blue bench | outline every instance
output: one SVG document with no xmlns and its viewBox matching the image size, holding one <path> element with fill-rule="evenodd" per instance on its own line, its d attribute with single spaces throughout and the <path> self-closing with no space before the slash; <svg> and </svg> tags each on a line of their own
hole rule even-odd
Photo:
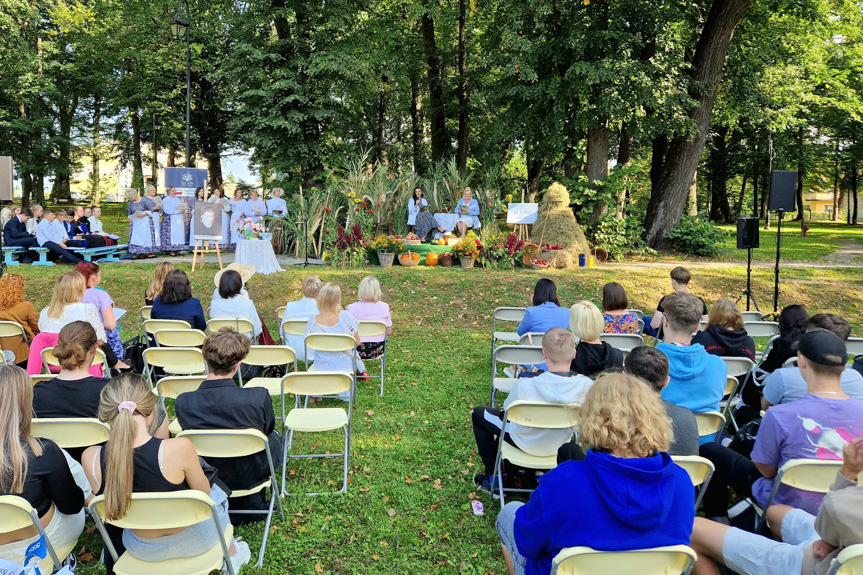
<svg viewBox="0 0 863 575">
<path fill-rule="evenodd" d="M 39 254 L 39 259 L 33 262 L 32 265 L 39 266 L 50 266 L 54 265 L 54 262 L 48 260 L 47 255 L 50 249 L 43 247 L 34 247 L 27 250 L 19 246 L 2 247 L 4 255 L 4 261 L 7 266 L 13 266 L 20 265 L 20 262 L 13 259 L 14 254 L 21 255 L 27 251 L 33 251 Z"/>
<path fill-rule="evenodd" d="M 99 263 L 120 261 L 121 257 L 117 257 L 119 254 L 128 253 L 128 244 L 117 244 L 119 245 L 77 249 L 72 250 L 87 262 L 91 262 L 94 257 L 105 256 L 98 259 Z"/>
</svg>

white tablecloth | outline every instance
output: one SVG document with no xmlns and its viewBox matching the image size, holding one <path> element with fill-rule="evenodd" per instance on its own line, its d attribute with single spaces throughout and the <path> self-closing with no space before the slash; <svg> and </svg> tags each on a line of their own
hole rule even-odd
<svg viewBox="0 0 863 575">
<path fill-rule="evenodd" d="M 458 214 L 446 213 L 435 213 L 434 217 L 439 226 L 443 228 L 448 232 L 452 232 L 455 228 L 458 218 Z M 436 240 L 443 236 L 443 233 L 436 231 L 435 236 Z"/>
<path fill-rule="evenodd" d="M 246 240 L 242 239 L 238 239 L 236 243 L 235 262 L 244 265 L 251 265 L 255 267 L 257 273 L 266 275 L 272 273 L 285 271 L 280 266 L 275 256 L 272 244 L 268 241 L 257 239 Z"/>
</svg>

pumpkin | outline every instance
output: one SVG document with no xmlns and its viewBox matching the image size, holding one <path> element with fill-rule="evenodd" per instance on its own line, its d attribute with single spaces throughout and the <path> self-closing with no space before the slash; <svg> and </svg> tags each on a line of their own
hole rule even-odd
<svg viewBox="0 0 863 575">
<path fill-rule="evenodd" d="M 438 265 L 439 261 L 438 254 L 431 252 L 426 255 L 425 264 L 428 266 L 434 266 Z"/>
<path fill-rule="evenodd" d="M 416 253 L 411 253 L 411 257 L 410 255 L 411 260 L 418 261 L 422 258 L 421 257 L 420 254 Z"/>
<path fill-rule="evenodd" d="M 437 242 L 437 244 L 442 246 L 447 244 L 445 243 L 447 243 L 445 239 L 439 239 Z"/>
<path fill-rule="evenodd" d="M 406 254 L 402 254 L 399 259 L 402 260 L 410 259 L 409 258 L 409 254 L 405 253 Z"/>
</svg>

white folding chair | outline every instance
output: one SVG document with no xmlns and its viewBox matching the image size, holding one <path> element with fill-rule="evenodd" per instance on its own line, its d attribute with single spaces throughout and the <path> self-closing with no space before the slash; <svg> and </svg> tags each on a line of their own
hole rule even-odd
<svg viewBox="0 0 863 575">
<path fill-rule="evenodd" d="M 704 437 L 712 435 L 716 435 L 717 440 L 719 435 L 725 424 L 725 419 L 722 413 L 718 411 L 708 411 L 706 412 L 694 413 L 696 421 L 699 437 Z"/>
<path fill-rule="evenodd" d="M 741 314 L 745 323 L 750 322 L 758 322 L 763 320 L 763 316 L 760 311 L 740 311 Z"/>
<path fill-rule="evenodd" d="M 287 341 L 285 337 L 289 335 L 304 338 L 308 324 L 308 319 L 300 318 L 284 318 L 280 324 L 280 336 L 283 341 Z M 312 363 L 314 358 L 307 355 L 305 355 L 306 360 L 304 362 L 307 368 Z M 304 348 L 302 353 L 308 353 Z"/>
<path fill-rule="evenodd" d="M 755 364 L 751 359 L 744 357 L 733 357 L 721 356 L 721 359 L 725 362 L 727 371 L 727 376 L 736 377 L 738 378 L 746 375 L 754 368 Z"/>
<path fill-rule="evenodd" d="M 526 309 L 522 307 L 500 307 L 493 310 L 492 321 L 491 346 L 492 362 L 495 348 L 500 341 L 508 344 L 519 342 L 519 335 L 513 331 L 498 331 L 497 322 L 521 322 L 525 316 Z"/>
<path fill-rule="evenodd" d="M 44 538 L 47 555 L 39 566 L 43 573 L 50 573 L 55 569 L 59 569 L 62 565 L 60 557 L 66 558 L 72 551 L 76 545 L 77 541 L 67 548 L 55 549 L 44 529 L 36 510 L 32 508 L 29 502 L 22 497 L 11 495 L 0 495 L 0 533 L 7 533 L 30 527 L 34 528 L 39 535 Z"/>
<path fill-rule="evenodd" d="M 208 373 L 201 349 L 194 347 L 177 347 L 165 348 L 153 347 L 143 350 L 144 371 L 143 375 L 153 387 L 155 376 L 155 368 L 161 368 L 164 373 L 170 375 L 196 375 Z"/>
<path fill-rule="evenodd" d="M 31 435 L 52 440 L 60 447 L 64 449 L 72 449 L 88 447 L 104 443 L 109 439 L 110 427 L 106 424 L 94 418 L 32 418 L 31 423 Z"/>
<path fill-rule="evenodd" d="M 284 366 L 285 374 L 289 373 L 293 364 L 293 371 L 297 371 L 295 351 L 290 347 L 285 346 L 254 345 L 250 347 L 249 353 L 243 361 L 244 364 L 262 367 L 269 366 Z M 285 417 L 285 400 L 281 377 L 256 377 L 243 384 L 242 375 L 238 372 L 240 386 L 250 388 L 261 387 L 267 390 L 271 397 L 280 397 L 282 430 L 284 433 Z"/>
<path fill-rule="evenodd" d="M 643 319 L 639 318 L 638 321 L 638 335 L 639 335 L 643 336 L 645 325 L 645 323 Z"/>
<path fill-rule="evenodd" d="M 379 358 L 373 359 L 365 359 L 364 362 L 367 363 L 370 361 L 380 361 L 380 396 L 383 397 L 384 388 L 387 341 L 387 327 L 385 323 L 381 321 L 358 320 L 358 332 L 361 337 L 384 337 L 383 350 Z"/>
<path fill-rule="evenodd" d="M 704 331 L 706 330 L 708 321 L 706 320 L 701 320 L 699 323 L 699 331 Z"/>
<path fill-rule="evenodd" d="M 169 375 L 159 379 L 153 391 L 158 394 L 160 401 L 164 402 L 165 398 L 175 400 L 180 394 L 197 390 L 206 379 L 207 375 L 182 375 L 178 376 L 174 375 Z M 182 430 L 178 419 L 169 417 L 169 432 L 173 435 L 179 434 Z"/>
<path fill-rule="evenodd" d="M 863 337 L 850 337 L 845 341 L 846 347 L 846 351 L 849 356 L 863 355 Z"/>
<path fill-rule="evenodd" d="M 283 393 L 292 393 L 295 397 L 295 406 L 288 414 L 286 420 L 287 436 L 284 443 L 281 492 L 286 497 L 285 484 L 287 459 L 294 459 L 343 457 L 343 486 L 338 492 L 347 492 L 348 484 L 348 473 L 352 420 L 352 412 L 355 396 L 354 380 L 349 374 L 341 372 L 312 372 L 289 373 L 282 379 Z M 307 433 L 320 433 L 342 429 L 344 433 L 344 453 L 288 454 L 291 447 L 294 432 Z M 349 393 L 348 410 L 341 407 L 332 408 L 322 407 L 300 407 L 300 397 L 336 395 L 345 391 Z M 307 495 L 318 495 L 322 493 L 310 493 Z"/>
<path fill-rule="evenodd" d="M 155 331 L 154 336 L 157 347 L 198 347 L 203 345 L 207 335 L 202 330 L 188 329 L 160 329 Z"/>
<path fill-rule="evenodd" d="M 863 571 L 863 544 L 857 544 L 848 546 L 844 549 L 832 560 L 829 570 L 826 575 L 860 575 Z"/>
<path fill-rule="evenodd" d="M 766 521 L 766 511 L 771 505 L 782 484 L 799 490 L 825 494 L 829 491 L 843 462 L 838 460 L 794 459 L 785 462 L 779 469 L 773 481 L 773 487 L 757 524 L 756 532 L 758 532 Z"/>
<path fill-rule="evenodd" d="M 312 333 L 305 336 L 304 341 L 304 354 L 308 359 L 310 350 L 317 352 L 327 352 L 346 353 L 350 355 L 352 368 L 348 374 L 356 386 L 356 376 L 358 365 L 358 356 L 356 346 L 356 341 L 353 336 L 345 334 Z M 312 366 L 307 370 L 311 371 L 316 370 L 312 362 Z"/>
<path fill-rule="evenodd" d="M 518 343 L 519 345 L 534 346 L 542 346 L 542 342 L 544 333 L 534 332 L 529 332 L 524 334 L 519 338 Z"/>
<path fill-rule="evenodd" d="M 263 451 L 266 455 L 270 474 L 268 478 L 256 485 L 246 489 L 233 489 L 230 498 L 246 497 L 270 488 L 270 500 L 263 531 L 263 538 L 256 567 L 262 567 L 275 504 L 277 504 L 280 517 L 284 518 L 281 499 L 277 491 L 278 484 L 272 456 L 269 449 L 267 436 L 257 429 L 220 429 L 216 430 L 184 430 L 177 437 L 184 437 L 191 441 L 200 457 L 207 457 L 227 459 L 247 457 Z M 260 515 L 260 510 L 240 510 L 232 509 L 231 514 L 243 514 Z"/>
<path fill-rule="evenodd" d="M 89 505 L 89 511 L 108 551 L 115 561 L 114 571 L 116 575 L 204 575 L 222 569 L 224 564 L 229 575 L 235 575 L 230 558 L 229 549 L 233 536 L 233 526 L 221 524 L 216 506 L 208 495 L 196 490 L 189 489 L 175 492 L 133 493 L 125 515 L 118 519 L 110 520 L 105 518 L 105 508 L 104 495 L 96 496 Z M 105 528 L 105 522 L 124 529 L 172 529 L 184 528 L 207 520 L 214 522 L 217 533 L 221 534 L 218 545 L 200 555 L 155 562 L 149 562 L 138 559 L 126 552 L 119 557 Z"/>
<path fill-rule="evenodd" d="M 642 310 L 634 308 L 629 308 L 631 309 L 626 309 L 626 312 L 634 313 L 637 317 L 637 318 L 643 322 L 644 316 L 644 314 Z"/>
<path fill-rule="evenodd" d="M 49 347 L 42 350 L 41 355 L 43 362 L 43 367 L 48 374 L 52 374 L 52 368 L 60 369 L 60 364 L 58 359 L 53 354 L 53 347 Z M 102 349 L 97 347 L 91 366 L 101 366 L 103 373 L 103 377 L 107 378 L 111 378 L 111 371 L 108 365 L 106 357 Z"/>
<path fill-rule="evenodd" d="M 229 328 L 241 334 L 247 335 L 251 339 L 255 340 L 254 333 L 254 328 L 252 322 L 246 318 L 212 318 L 207 321 L 207 328 L 209 333 L 213 333 L 223 328 Z"/>
<path fill-rule="evenodd" d="M 543 363 L 542 347 L 538 346 L 514 345 L 502 345 L 494 349 L 492 357 L 491 375 L 490 406 L 495 407 L 495 396 L 498 391 L 509 394 L 515 384 L 517 378 L 509 377 L 496 377 L 498 363 L 510 366 L 531 365 Z"/>
<path fill-rule="evenodd" d="M 771 338 L 778 334 L 779 328 L 778 322 L 762 321 L 744 321 L 744 329 L 750 337 L 766 337 Z"/>
<path fill-rule="evenodd" d="M 710 481 L 715 471 L 714 465 L 710 460 L 696 455 L 694 456 L 671 455 L 672 461 L 686 471 L 690 477 L 694 487 L 698 488 L 695 504 L 696 511 L 698 510 Z"/>
<path fill-rule="evenodd" d="M 277 308 L 276 312 L 277 316 L 277 325 L 279 326 L 280 342 L 282 344 L 284 344 L 284 341 L 281 327 L 284 318 L 284 314 L 286 310 L 286 306 L 282 306 Z"/>
<path fill-rule="evenodd" d="M 495 464 L 495 475 L 501 506 L 505 505 L 501 461 L 506 460 L 513 464 L 532 470 L 552 470 L 557 464 L 557 455 L 543 456 L 533 456 L 506 442 L 504 438 L 509 424 L 517 424 L 525 427 L 545 429 L 561 429 L 574 428 L 578 423 L 578 414 L 579 404 L 562 404 L 539 401 L 517 400 L 508 405 L 504 413 L 502 427 L 499 437 L 497 454 Z M 530 492 L 530 489 L 507 488 L 506 491 L 519 492 Z"/>
<path fill-rule="evenodd" d="M 643 345 L 643 339 L 641 335 L 633 334 L 604 333 L 600 335 L 600 340 L 608 343 L 613 347 L 622 351 L 630 351 L 636 347 Z"/>
<path fill-rule="evenodd" d="M 643 575 L 685 575 L 690 572 L 696 559 L 695 551 L 684 545 L 662 547 L 612 552 L 600 551 L 587 547 L 575 547 L 562 549 L 553 559 L 551 575 L 631 575 L 635 573 Z"/>
</svg>

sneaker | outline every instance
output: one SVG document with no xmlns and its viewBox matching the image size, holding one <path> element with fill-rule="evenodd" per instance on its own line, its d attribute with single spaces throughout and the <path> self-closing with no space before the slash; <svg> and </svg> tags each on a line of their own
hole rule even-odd
<svg viewBox="0 0 863 575">
<path fill-rule="evenodd" d="M 251 558 L 251 554 L 249 546 L 247 542 L 236 539 L 235 540 L 236 553 L 230 557 L 232 567 L 235 575 L 239 575 L 241 567 L 249 563 Z"/>
<path fill-rule="evenodd" d="M 500 498 L 499 489 L 499 482 L 497 477 L 493 476 L 487 477 L 482 481 L 480 488 L 484 491 L 492 495 L 492 498 L 496 500 Z"/>
</svg>

